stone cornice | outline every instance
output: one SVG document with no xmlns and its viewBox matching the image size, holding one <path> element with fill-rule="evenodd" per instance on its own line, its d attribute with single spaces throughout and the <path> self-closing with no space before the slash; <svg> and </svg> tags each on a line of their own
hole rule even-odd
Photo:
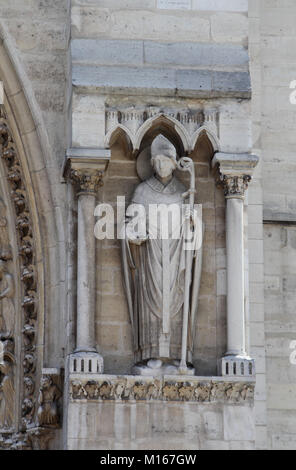
<svg viewBox="0 0 296 470">
<path fill-rule="evenodd" d="M 162 401 L 185 402 L 210 402 L 253 403 L 255 381 L 249 378 L 247 380 L 232 378 L 227 379 L 219 377 L 207 377 L 203 378 L 199 377 L 165 376 L 162 378 L 158 378 L 138 376 L 121 376 L 101 375 L 71 374 L 70 379 L 70 400 L 120 401 L 124 402 L 133 401 Z"/>
<path fill-rule="evenodd" d="M 212 162 L 212 168 L 219 166 L 219 170 L 222 175 L 241 176 L 247 175 L 251 177 L 253 176 L 253 172 L 259 161 L 259 159 L 256 155 L 248 154 L 238 154 L 218 152 L 214 155 Z"/>
</svg>

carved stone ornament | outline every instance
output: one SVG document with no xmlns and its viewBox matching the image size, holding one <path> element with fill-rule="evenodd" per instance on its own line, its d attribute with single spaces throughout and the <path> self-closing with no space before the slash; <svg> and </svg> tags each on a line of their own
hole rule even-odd
<svg viewBox="0 0 296 470">
<path fill-rule="evenodd" d="M 143 137 L 149 129 L 157 123 L 157 125 L 169 126 L 175 129 L 179 139 L 181 139 L 185 152 L 190 153 L 195 147 L 197 141 L 202 132 L 207 132 L 210 139 L 215 135 L 214 141 L 218 140 L 219 130 L 219 109 L 205 107 L 197 109 L 179 109 L 166 107 L 162 108 L 155 106 L 130 106 L 128 105 L 120 108 L 107 107 L 105 113 L 106 130 L 105 143 L 105 147 L 109 148 L 112 143 L 113 138 L 119 131 L 123 132 L 127 136 L 133 151 L 136 153 L 140 148 Z"/>
<path fill-rule="evenodd" d="M 181 378 L 175 379 L 167 377 L 161 378 L 141 378 L 134 376 L 124 376 L 120 377 L 112 376 L 102 376 L 98 379 L 94 380 L 81 380 L 80 378 L 72 379 L 70 383 L 70 398 L 73 400 L 90 400 L 103 401 L 107 400 L 116 401 L 166 401 L 189 402 L 222 402 L 243 403 L 247 401 L 253 401 L 254 397 L 254 381 L 213 381 L 215 380 L 202 381 L 198 378 L 188 377 L 185 380 Z"/>
<path fill-rule="evenodd" d="M 70 174 L 70 178 L 72 182 L 76 187 L 78 192 L 92 193 L 96 193 L 98 191 L 99 187 L 103 185 L 103 180 L 104 172 L 99 170 L 83 170 L 71 169 Z"/>
<path fill-rule="evenodd" d="M 2 432 L 0 435 L 0 450 L 32 450 L 32 444 L 29 438 L 29 435 L 25 433 L 20 433 Z"/>
<path fill-rule="evenodd" d="M 38 422 L 40 426 L 57 427 L 59 426 L 60 421 L 59 400 L 62 396 L 60 388 L 55 383 L 59 377 L 51 375 L 42 375 L 38 401 L 39 408 L 38 409 Z"/>
<path fill-rule="evenodd" d="M 238 176 L 228 175 L 221 175 L 219 184 L 223 186 L 224 190 L 224 194 L 226 198 L 237 197 L 244 198 L 245 192 L 248 188 L 249 183 L 251 180 L 251 176 L 247 175 Z"/>
<path fill-rule="evenodd" d="M 36 338 L 38 315 L 38 284 L 36 264 L 35 246 L 31 210 L 21 163 L 19 159 L 16 147 L 7 120 L 4 109 L 0 109 L 0 157 L 3 163 L 4 176 L 8 181 L 11 204 L 14 210 L 12 215 L 15 222 L 16 240 L 18 247 L 18 263 L 20 270 L 18 279 L 14 279 L 9 270 L 9 260 L 13 260 L 10 247 L 4 235 L 6 229 L 5 217 L 0 203 L 0 234 L 1 238 L 0 257 L 0 297 L 2 302 L 0 324 L 0 340 L 14 343 L 14 326 L 15 322 L 14 289 L 15 284 L 19 283 L 20 287 L 22 316 L 21 315 L 20 330 L 22 334 L 22 353 L 21 360 L 24 386 L 20 388 L 23 395 L 21 399 L 22 433 L 0 434 L 0 444 L 5 448 L 10 442 L 10 448 L 31 448 L 24 432 L 35 425 L 36 399 L 36 366 L 37 362 L 36 351 Z M 8 370 L 8 363 L 6 369 L 6 374 L 1 383 L 2 387 L 2 395 L 10 386 L 11 392 L 11 400 L 15 401 L 13 396 L 14 390 L 12 361 L 10 363 L 11 374 Z M 6 416 L 6 420 L 10 418 Z"/>
</svg>

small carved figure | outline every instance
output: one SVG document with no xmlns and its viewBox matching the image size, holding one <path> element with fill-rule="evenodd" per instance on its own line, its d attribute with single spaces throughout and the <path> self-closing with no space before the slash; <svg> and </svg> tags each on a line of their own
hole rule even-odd
<svg viewBox="0 0 296 470">
<path fill-rule="evenodd" d="M 147 398 L 151 400 L 153 399 L 157 399 L 159 397 L 160 391 L 159 381 L 155 381 L 155 383 L 153 383 L 148 386 L 147 393 Z"/>
<path fill-rule="evenodd" d="M 34 356 L 30 354 L 26 354 L 23 361 L 24 372 L 25 374 L 32 373 L 35 371 L 35 363 Z"/>
<path fill-rule="evenodd" d="M 168 384 L 166 384 L 163 388 L 163 397 L 168 400 L 177 400 L 179 396 L 178 391 L 178 387 L 174 385 Z"/>
<path fill-rule="evenodd" d="M 112 390 L 112 389 L 111 385 L 106 382 L 104 382 L 101 386 L 99 390 L 99 393 L 100 397 L 105 398 L 105 399 L 110 397 Z"/>
<path fill-rule="evenodd" d="M 84 387 L 85 393 L 86 391 L 87 397 L 88 399 L 92 399 L 97 398 L 98 394 L 98 387 L 97 382 L 93 381 L 88 381 Z"/>
<path fill-rule="evenodd" d="M 115 387 L 114 394 L 115 399 L 121 399 L 122 396 L 125 388 L 125 384 L 122 382 L 121 382 Z"/>
<path fill-rule="evenodd" d="M 29 398 L 25 398 L 22 405 L 22 410 L 23 422 L 27 425 L 32 422 L 34 411 L 34 405 L 33 401 Z"/>
<path fill-rule="evenodd" d="M 225 398 L 225 387 L 224 383 L 218 383 L 214 384 L 212 389 L 211 392 L 211 401 L 217 400 L 221 400 Z"/>
<path fill-rule="evenodd" d="M 24 340 L 25 346 L 27 346 L 31 345 L 34 339 L 35 333 L 35 329 L 32 325 L 26 324 L 28 325 L 25 325 L 22 331 L 24 335 Z"/>
<path fill-rule="evenodd" d="M 195 395 L 198 401 L 202 402 L 211 400 L 210 399 L 211 391 L 211 387 L 209 386 L 200 384 L 195 390 Z"/>
<path fill-rule="evenodd" d="M 11 250 L 9 242 L 8 229 L 7 224 L 6 211 L 6 207 L 3 201 L 0 198 L 0 259 L 4 261 L 6 261 L 12 259 Z"/>
<path fill-rule="evenodd" d="M 41 384 L 38 401 L 39 405 L 38 414 L 38 420 L 40 425 L 44 425 L 55 426 L 59 424 L 58 401 L 61 397 L 61 393 L 58 387 L 54 383 L 52 377 L 48 376 L 43 376 L 41 380 Z"/>
<path fill-rule="evenodd" d="M 189 401 L 192 400 L 194 393 L 194 387 L 184 384 L 180 387 L 179 391 L 179 395 L 181 399 L 185 401 Z"/>
<path fill-rule="evenodd" d="M 146 395 L 146 387 L 144 384 L 140 384 L 136 383 L 133 388 L 133 390 L 134 398 L 137 400 L 144 399 Z"/>
<path fill-rule="evenodd" d="M 72 384 L 72 395 L 73 399 L 78 399 L 82 397 L 83 393 L 83 389 L 82 385 L 80 381 L 73 381 Z"/>
<path fill-rule="evenodd" d="M 14 397 L 15 393 L 14 389 L 13 368 L 13 363 L 5 358 L 3 364 L 0 363 L 0 428 L 8 429 L 12 427 L 14 419 Z"/>
<path fill-rule="evenodd" d="M 226 391 L 226 395 L 229 400 L 234 401 L 239 401 L 240 397 L 241 389 L 242 387 L 240 383 L 236 383 L 238 384 L 234 384 Z"/>
<path fill-rule="evenodd" d="M 254 395 L 254 388 L 250 385 L 244 385 L 242 390 L 241 391 L 241 396 L 243 400 L 249 399 L 253 399 Z"/>
<path fill-rule="evenodd" d="M 24 380 L 24 385 L 25 393 L 26 397 L 28 397 L 34 393 L 35 384 L 34 384 L 33 380 L 29 377 L 25 377 Z"/>
<path fill-rule="evenodd" d="M 15 310 L 12 298 L 14 294 L 14 284 L 12 276 L 7 270 L 6 262 L 0 259 L 0 298 L 1 302 L 0 325 L 0 339 L 8 339 L 13 337 L 15 317 Z"/>
</svg>

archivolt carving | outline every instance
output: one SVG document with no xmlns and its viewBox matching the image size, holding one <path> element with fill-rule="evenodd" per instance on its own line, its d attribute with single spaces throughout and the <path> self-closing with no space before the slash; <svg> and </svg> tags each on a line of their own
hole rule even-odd
<svg viewBox="0 0 296 470">
<path fill-rule="evenodd" d="M 19 280 L 21 287 L 22 303 L 22 324 L 21 328 L 23 341 L 22 347 L 23 353 L 23 376 L 22 421 L 24 431 L 33 425 L 35 412 L 35 399 L 34 392 L 36 388 L 35 384 L 36 360 L 36 338 L 38 305 L 37 301 L 38 297 L 34 249 L 34 239 L 32 229 L 32 222 L 27 194 L 21 166 L 13 139 L 3 110 L 1 110 L 0 119 L 0 153 L 4 166 L 7 180 L 10 187 L 10 195 L 15 214 L 15 225 L 19 254 L 19 263 L 20 267 Z M 0 329 L 1 339 L 12 340 L 13 336 L 15 317 L 15 308 L 13 303 L 14 287 L 14 281 L 8 269 L 7 263 L 11 256 L 9 244 L 1 242 L 0 263 L 0 298 L 2 302 L 0 320 L 1 324 Z M 0 206 L 0 238 L 4 241 L 5 220 L 1 203 Z M 13 389 L 12 379 L 8 372 L 9 368 L 6 364 L 6 384 L 11 381 L 10 389 Z M 1 421 L 1 410 L 0 412 L 0 423 Z"/>
</svg>

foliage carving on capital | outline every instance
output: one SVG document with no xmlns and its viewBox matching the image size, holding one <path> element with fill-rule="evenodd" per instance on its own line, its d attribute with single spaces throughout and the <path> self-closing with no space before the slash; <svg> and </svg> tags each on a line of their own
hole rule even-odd
<svg viewBox="0 0 296 470">
<path fill-rule="evenodd" d="M 233 197 L 244 198 L 245 192 L 248 188 L 249 183 L 251 180 L 251 175 L 239 175 L 241 176 L 233 175 L 221 175 L 218 184 L 223 186 L 225 198 L 229 198 Z"/>
<path fill-rule="evenodd" d="M 104 171 L 98 170 L 83 170 L 71 169 L 70 174 L 70 179 L 76 187 L 78 192 L 92 193 L 96 193 L 101 186 L 103 185 L 103 181 Z"/>
</svg>

